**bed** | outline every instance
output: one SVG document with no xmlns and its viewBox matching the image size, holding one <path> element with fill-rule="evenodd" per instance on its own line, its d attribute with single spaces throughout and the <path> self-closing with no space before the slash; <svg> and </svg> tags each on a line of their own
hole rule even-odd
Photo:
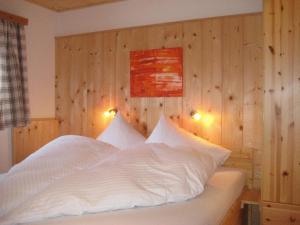
<svg viewBox="0 0 300 225">
<path fill-rule="evenodd" d="M 239 170 L 220 167 L 229 156 L 230 151 L 202 140 L 195 140 L 195 137 L 176 128 L 164 118 L 159 121 L 157 126 L 147 140 L 131 128 L 121 117 L 117 116 L 108 128 L 96 139 L 74 135 L 60 137 L 49 143 L 12 168 L 8 173 L 0 177 L 0 224 L 10 225 L 15 224 L 41 225 L 62 224 L 83 224 L 92 225 L 101 223 L 103 225 L 147 225 L 153 224 L 176 225 L 182 224 L 191 225 L 234 225 L 239 223 L 241 197 L 245 184 L 245 174 Z"/>
</svg>

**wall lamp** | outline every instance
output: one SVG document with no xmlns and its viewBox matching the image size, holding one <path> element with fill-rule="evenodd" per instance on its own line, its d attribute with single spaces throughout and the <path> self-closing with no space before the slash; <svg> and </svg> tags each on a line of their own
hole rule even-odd
<svg viewBox="0 0 300 225">
<path fill-rule="evenodd" d="M 192 111 L 190 114 L 193 120 L 201 122 L 203 125 L 207 126 L 207 127 L 212 125 L 214 121 L 214 117 L 211 114 L 207 113 L 201 113 L 198 111 Z"/>
<path fill-rule="evenodd" d="M 190 114 L 193 119 L 197 121 L 200 121 L 202 117 L 202 115 L 198 112 L 196 111 L 192 111 Z"/>
<path fill-rule="evenodd" d="M 117 108 L 112 108 L 104 112 L 104 114 L 103 114 L 105 118 L 114 117 L 117 113 L 118 112 Z"/>
</svg>

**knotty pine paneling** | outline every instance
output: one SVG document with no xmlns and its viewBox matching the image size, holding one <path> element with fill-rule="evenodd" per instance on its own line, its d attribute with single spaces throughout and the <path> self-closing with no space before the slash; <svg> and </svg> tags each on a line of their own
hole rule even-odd
<svg viewBox="0 0 300 225">
<path fill-rule="evenodd" d="M 37 119 L 32 119 L 29 125 L 25 127 L 13 128 L 13 163 L 15 164 L 20 162 L 32 153 L 39 149 L 41 147 L 59 136 L 59 124 L 57 119 L 51 118 L 35 118 Z"/>
<path fill-rule="evenodd" d="M 264 107 L 264 144 L 263 177 L 262 196 L 264 201 L 268 201 L 292 204 L 300 204 L 300 108 L 300 1 L 296 0 L 264 0 L 264 13 L 263 17 L 265 33 L 264 38 L 264 56 L 265 60 L 264 65 L 265 82 Z"/>
<path fill-rule="evenodd" d="M 109 122 L 102 117 L 103 112 L 109 108 L 116 106 L 133 125 L 146 136 L 152 131 L 162 112 L 186 129 L 215 143 L 223 145 L 233 151 L 232 157 L 228 160 L 227 165 L 244 169 L 247 173 L 249 186 L 259 187 L 263 132 L 262 121 L 262 18 L 261 14 L 242 15 L 214 18 L 125 29 L 56 38 L 56 116 L 59 120 L 62 134 L 79 134 L 95 137 L 106 127 Z M 130 87 L 129 54 L 130 50 L 143 50 L 166 47 L 182 47 L 184 56 L 184 97 L 136 98 L 130 98 Z M 199 110 L 214 115 L 214 123 L 210 126 L 203 126 L 191 120 L 190 116 L 191 110 Z"/>
</svg>

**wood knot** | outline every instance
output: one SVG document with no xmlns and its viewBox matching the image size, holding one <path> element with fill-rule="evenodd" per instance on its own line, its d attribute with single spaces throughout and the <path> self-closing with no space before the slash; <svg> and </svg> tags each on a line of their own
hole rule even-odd
<svg viewBox="0 0 300 225">
<path fill-rule="evenodd" d="M 271 46 L 268 47 L 270 51 L 274 56 L 275 52 L 273 46 L 269 45 Z"/>
<path fill-rule="evenodd" d="M 296 222 L 296 218 L 295 218 L 291 216 L 290 219 L 291 224 L 292 223 Z"/>
<path fill-rule="evenodd" d="M 144 108 L 144 110 L 146 113 L 148 109 L 146 108 Z"/>
<path fill-rule="evenodd" d="M 193 33 L 193 36 L 196 37 L 197 35 L 197 33 Z"/>
<path fill-rule="evenodd" d="M 265 220 L 269 222 L 271 221 L 270 218 L 266 218 Z"/>
<path fill-rule="evenodd" d="M 173 116 L 171 116 L 173 115 L 169 116 L 169 118 L 173 120 Z"/>
<path fill-rule="evenodd" d="M 143 129 L 146 133 L 147 129 L 147 125 L 145 124 L 143 124 Z"/>
<path fill-rule="evenodd" d="M 243 125 L 240 125 L 239 128 L 240 131 L 243 131 Z"/>
<path fill-rule="evenodd" d="M 229 100 L 233 101 L 232 100 L 234 99 L 232 95 L 230 97 L 229 95 Z"/>
<path fill-rule="evenodd" d="M 163 107 L 163 103 L 160 103 L 159 106 L 162 107 Z"/>
<path fill-rule="evenodd" d="M 192 47 L 192 45 L 190 44 L 188 44 L 188 48 L 191 49 Z"/>
<path fill-rule="evenodd" d="M 196 78 L 199 76 L 197 74 L 193 74 L 193 77 Z"/>
<path fill-rule="evenodd" d="M 282 176 L 288 176 L 290 174 L 286 171 L 283 171 Z"/>
</svg>

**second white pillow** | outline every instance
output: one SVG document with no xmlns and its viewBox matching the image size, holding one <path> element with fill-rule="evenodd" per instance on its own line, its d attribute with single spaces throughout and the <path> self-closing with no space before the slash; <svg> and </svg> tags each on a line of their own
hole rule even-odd
<svg viewBox="0 0 300 225">
<path fill-rule="evenodd" d="M 230 155 L 231 151 L 218 145 L 216 145 L 203 139 L 192 134 L 188 132 L 174 124 L 171 120 L 167 118 L 163 115 L 161 115 L 160 119 L 151 134 L 146 141 L 146 143 L 163 143 L 171 147 L 177 147 L 184 146 L 191 147 L 200 152 L 208 154 L 212 157 L 219 166 L 223 164 Z"/>
</svg>

